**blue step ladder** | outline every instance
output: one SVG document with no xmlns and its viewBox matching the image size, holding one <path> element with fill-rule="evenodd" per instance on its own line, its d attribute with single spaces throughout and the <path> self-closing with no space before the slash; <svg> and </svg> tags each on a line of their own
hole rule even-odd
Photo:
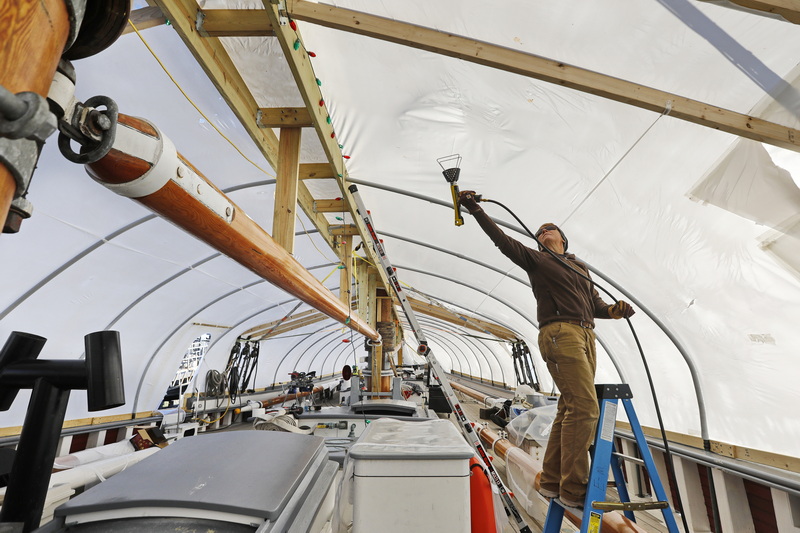
<svg viewBox="0 0 800 533">
<path fill-rule="evenodd" d="M 592 450 L 592 462 L 581 524 L 580 533 L 600 533 L 603 511 L 621 510 L 627 518 L 635 522 L 633 511 L 661 509 L 664 521 L 670 533 L 680 533 L 639 422 L 632 404 L 632 394 L 628 384 L 603 385 L 596 385 L 600 409 L 596 438 Z M 621 456 L 638 463 L 643 462 L 657 499 L 651 502 L 631 502 L 620 464 Z M 641 459 L 623 456 L 615 451 L 613 442 L 618 404 L 618 400 L 622 400 L 639 452 Z M 560 533 L 565 509 L 559 498 L 550 501 L 544 527 L 543 533 Z M 620 502 L 606 502 L 609 466 L 613 473 Z"/>
</svg>

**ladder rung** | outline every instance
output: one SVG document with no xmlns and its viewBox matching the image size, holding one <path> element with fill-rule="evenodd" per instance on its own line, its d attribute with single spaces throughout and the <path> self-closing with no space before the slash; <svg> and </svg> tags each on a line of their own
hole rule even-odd
<svg viewBox="0 0 800 533">
<path fill-rule="evenodd" d="M 594 509 L 606 511 L 612 511 L 616 510 L 623 511 L 637 511 L 657 509 L 665 509 L 670 505 L 665 501 L 639 502 L 614 502 L 596 501 L 591 503 Z"/>
<path fill-rule="evenodd" d="M 635 457 L 622 454 L 618 452 L 613 452 L 612 455 L 622 459 L 626 461 L 629 461 L 638 464 L 642 466 L 646 466 L 643 460 Z"/>
</svg>

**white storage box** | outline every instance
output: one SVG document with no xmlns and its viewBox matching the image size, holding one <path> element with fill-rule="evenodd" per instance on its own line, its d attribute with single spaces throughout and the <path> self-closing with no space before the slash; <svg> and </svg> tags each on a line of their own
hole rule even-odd
<svg viewBox="0 0 800 533">
<path fill-rule="evenodd" d="M 353 470 L 353 533 L 407 533 L 411 531 L 434 531 L 438 533 L 470 533 L 469 459 L 473 456 L 473 451 L 452 423 L 445 420 L 432 420 L 424 422 L 409 422 L 391 419 L 378 419 L 370 424 L 361 437 L 351 448 L 349 455 Z"/>
</svg>

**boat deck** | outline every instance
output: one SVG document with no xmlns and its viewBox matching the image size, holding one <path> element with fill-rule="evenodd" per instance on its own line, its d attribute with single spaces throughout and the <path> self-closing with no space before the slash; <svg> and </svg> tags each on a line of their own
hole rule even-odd
<svg viewBox="0 0 800 533">
<path fill-rule="evenodd" d="M 490 429 L 496 432 L 503 431 L 496 424 L 489 420 L 481 420 L 479 410 L 485 406 L 481 402 L 456 391 L 457 396 L 465 413 L 469 420 L 476 423 L 487 424 Z M 548 504 L 544 498 L 537 495 L 536 511 L 539 516 L 532 516 L 516 501 L 517 507 L 524 520 L 534 532 L 541 533 Z M 637 523 L 648 532 L 655 533 L 667 533 L 667 528 L 660 519 L 660 513 L 656 517 L 654 512 L 638 512 L 637 517 Z M 466 386 L 497 397 L 506 397 L 511 398 L 513 395 L 511 391 L 503 391 L 495 388 L 469 382 L 463 381 Z M 492 463 L 504 482 L 508 484 L 505 461 L 496 455 Z M 579 531 L 578 527 L 565 520 L 561 529 L 561 533 L 571 533 Z M 252 429 L 252 424 L 237 424 L 224 430 L 245 430 Z M 518 529 L 510 522 L 505 525 L 501 533 L 515 533 Z M 461 431 L 454 415 L 439 414 L 439 418 L 448 419 Z M 408 400 L 417 403 L 422 403 L 423 399 L 418 396 L 413 396 Z M 609 488 L 609 500 L 617 497 L 615 489 Z M 456 377 L 455 382 L 463 382 Z M 342 435 L 347 433 L 342 431 Z M 490 454 L 492 450 L 487 450 Z"/>
</svg>

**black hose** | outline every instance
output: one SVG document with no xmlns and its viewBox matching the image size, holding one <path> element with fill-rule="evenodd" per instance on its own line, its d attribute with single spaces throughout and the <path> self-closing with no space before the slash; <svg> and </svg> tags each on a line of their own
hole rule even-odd
<svg viewBox="0 0 800 533">
<path fill-rule="evenodd" d="M 645 369 L 655 408 L 660 431 L 666 454 L 669 460 L 665 462 L 667 469 L 670 483 L 674 486 L 678 507 L 680 508 L 684 531 L 689 531 L 674 470 L 673 459 L 664 427 L 661 412 L 649 367 L 637 334 L 633 325 L 629 318 L 625 318 L 630 328 Z M 580 277 L 586 280 L 609 296 L 616 305 L 618 301 L 615 296 L 584 273 L 574 267 L 557 254 L 542 244 L 535 235 L 519 218 L 516 214 L 503 204 L 494 200 L 483 198 L 479 201 L 497 204 L 508 212 L 533 239 L 541 249 L 548 253 L 566 267 L 574 272 Z"/>
</svg>

